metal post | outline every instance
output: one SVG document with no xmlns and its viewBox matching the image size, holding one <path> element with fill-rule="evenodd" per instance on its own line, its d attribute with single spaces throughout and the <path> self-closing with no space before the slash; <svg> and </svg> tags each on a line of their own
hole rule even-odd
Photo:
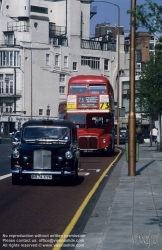
<svg viewBox="0 0 162 250">
<path fill-rule="evenodd" d="M 33 106 L 32 108 L 33 104 L 33 99 L 32 101 L 33 97 L 33 92 L 32 79 L 32 47 L 31 50 L 31 121 L 32 119 L 33 113 L 32 115 L 33 111 Z"/>
<path fill-rule="evenodd" d="M 128 152 L 128 175 L 131 176 L 135 176 L 136 172 L 136 146 L 135 148 L 136 142 L 135 123 L 136 122 L 135 115 L 135 26 L 134 22 L 135 20 L 133 16 L 131 16 L 131 29 L 130 48 L 130 92 L 129 111 L 129 138 L 128 143 L 129 147 Z M 136 0 L 131 0 L 131 10 L 134 10 L 136 6 Z"/>
<path fill-rule="evenodd" d="M 120 143 L 120 107 L 119 109 L 120 105 L 119 99 L 120 97 L 120 85 L 119 87 L 120 82 L 119 78 L 120 66 L 120 9 L 119 5 L 116 4 L 108 1 L 93 1 L 96 2 L 102 2 L 104 3 L 113 5 L 117 7 L 118 9 L 118 67 L 117 76 L 118 74 L 117 81 L 117 145 L 121 144 Z"/>
<path fill-rule="evenodd" d="M 47 110 L 47 121 L 49 119 L 50 113 L 50 107 L 48 103 Z"/>
</svg>

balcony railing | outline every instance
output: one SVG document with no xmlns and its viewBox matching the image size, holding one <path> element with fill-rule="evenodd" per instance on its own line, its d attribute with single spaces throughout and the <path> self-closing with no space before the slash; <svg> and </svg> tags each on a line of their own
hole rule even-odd
<svg viewBox="0 0 162 250">
<path fill-rule="evenodd" d="M 52 23 L 51 25 L 50 23 L 49 30 L 49 37 L 52 38 L 58 37 L 62 36 L 66 34 L 66 28 L 63 26 L 56 26 L 56 25 Z"/>
<path fill-rule="evenodd" d="M 11 40 L 5 39 L 4 40 L 0 40 L 0 46 L 4 46 L 11 47 L 20 45 L 20 42 L 16 39 Z"/>
<path fill-rule="evenodd" d="M 84 49 L 98 50 L 107 51 L 116 51 L 116 43 L 113 43 L 106 41 L 107 42 L 103 41 L 88 40 L 82 39 L 81 42 L 81 48 Z"/>
<path fill-rule="evenodd" d="M 15 93 L 13 90 L 13 93 L 9 92 L 11 93 L 7 93 L 4 91 L 0 90 L 0 98 L 4 97 L 4 98 L 8 97 L 12 98 L 10 97 L 18 97 L 16 98 L 22 97 L 22 91 L 18 90 L 17 89 Z"/>
<path fill-rule="evenodd" d="M 12 31 L 25 32 L 29 32 L 30 27 L 29 23 L 24 21 L 19 21 L 21 22 L 11 22 L 7 23 L 7 31 Z"/>
</svg>

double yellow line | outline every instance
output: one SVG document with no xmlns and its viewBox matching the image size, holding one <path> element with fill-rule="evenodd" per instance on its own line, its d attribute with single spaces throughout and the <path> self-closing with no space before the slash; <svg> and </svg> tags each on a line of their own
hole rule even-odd
<svg viewBox="0 0 162 250">
<path fill-rule="evenodd" d="M 78 209 L 73 218 L 69 224 L 66 228 L 62 235 L 64 236 L 62 237 L 60 237 L 55 245 L 55 247 L 51 250 L 60 250 L 62 246 L 66 240 L 66 239 L 74 227 L 82 213 L 87 204 L 93 195 L 103 179 L 107 173 L 111 168 L 113 165 L 117 160 L 121 154 L 123 152 L 119 149 L 116 149 L 120 152 L 119 153 L 113 161 L 106 169 L 102 174 L 99 179 L 95 184 L 94 186 L 88 194 L 81 205 Z"/>
</svg>

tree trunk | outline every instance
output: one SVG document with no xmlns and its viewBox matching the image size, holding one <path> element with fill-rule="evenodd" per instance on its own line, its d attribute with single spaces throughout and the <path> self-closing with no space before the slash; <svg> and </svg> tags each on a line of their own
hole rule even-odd
<svg viewBox="0 0 162 250">
<path fill-rule="evenodd" d="M 159 135 L 160 141 L 160 151 L 162 151 L 162 132 L 161 119 L 161 114 L 159 117 L 159 129 L 160 137 Z"/>
</svg>

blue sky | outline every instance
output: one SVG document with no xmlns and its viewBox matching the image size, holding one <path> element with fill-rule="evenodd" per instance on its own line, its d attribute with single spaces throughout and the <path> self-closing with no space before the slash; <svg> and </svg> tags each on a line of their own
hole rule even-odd
<svg viewBox="0 0 162 250">
<path fill-rule="evenodd" d="M 99 1 L 98 2 L 94 2 L 90 5 L 95 6 L 97 6 L 97 14 L 93 16 L 90 22 L 91 22 L 91 25 L 90 36 L 93 37 L 95 33 L 95 28 L 96 24 L 100 24 L 105 22 L 108 23 L 113 26 L 118 24 L 118 8 L 115 6 L 111 4 L 107 4 L 102 2 L 100 4 Z M 125 12 L 131 8 L 131 0 L 111 0 L 108 2 L 111 2 L 118 5 L 120 9 L 120 25 L 123 26 L 124 26 L 124 30 L 126 31 L 130 30 L 130 15 L 129 15 Z M 139 5 L 145 3 L 145 0 L 136 0 L 136 5 Z M 162 0 L 152 0 L 152 2 L 156 2 L 158 5 L 162 5 Z"/>
</svg>

